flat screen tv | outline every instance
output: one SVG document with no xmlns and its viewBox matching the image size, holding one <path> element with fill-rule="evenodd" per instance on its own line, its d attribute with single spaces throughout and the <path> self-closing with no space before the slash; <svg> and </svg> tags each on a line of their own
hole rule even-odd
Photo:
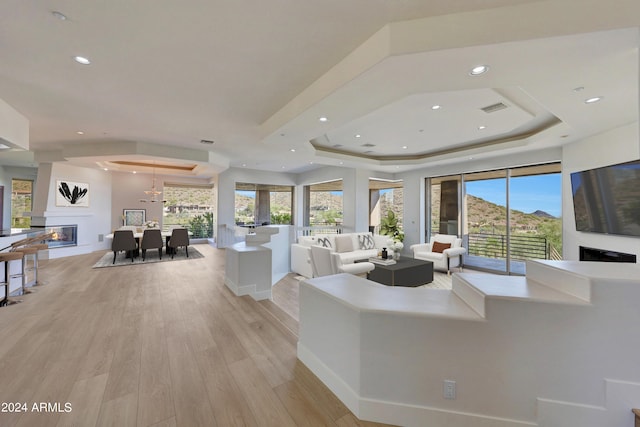
<svg viewBox="0 0 640 427">
<path fill-rule="evenodd" d="M 579 231 L 634 236 L 640 236 L 640 160 L 594 169 L 571 173 L 571 180 L 576 228 Z"/>
</svg>

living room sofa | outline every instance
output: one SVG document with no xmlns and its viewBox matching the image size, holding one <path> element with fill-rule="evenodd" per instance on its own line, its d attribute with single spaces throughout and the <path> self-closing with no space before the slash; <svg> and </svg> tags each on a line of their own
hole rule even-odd
<svg viewBox="0 0 640 427">
<path fill-rule="evenodd" d="M 394 254 L 390 247 L 392 241 L 389 236 L 373 234 L 369 232 L 362 232 L 360 233 L 324 234 L 320 234 L 312 236 L 300 236 L 297 243 L 292 244 L 291 249 L 291 271 L 305 277 L 312 278 L 311 253 L 311 246 L 316 245 L 329 248 L 338 255 L 342 264 L 349 264 L 359 260 L 365 260 L 371 257 L 377 256 L 379 251 L 386 247 L 390 257 Z"/>
</svg>

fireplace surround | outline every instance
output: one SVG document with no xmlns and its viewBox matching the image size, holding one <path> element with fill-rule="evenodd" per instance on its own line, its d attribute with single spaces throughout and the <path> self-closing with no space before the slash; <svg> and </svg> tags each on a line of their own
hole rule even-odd
<svg viewBox="0 0 640 427">
<path fill-rule="evenodd" d="M 46 241 L 48 245 L 49 249 L 77 246 L 77 225 L 57 225 L 44 227 L 45 233 L 53 233 L 51 238 Z"/>
</svg>

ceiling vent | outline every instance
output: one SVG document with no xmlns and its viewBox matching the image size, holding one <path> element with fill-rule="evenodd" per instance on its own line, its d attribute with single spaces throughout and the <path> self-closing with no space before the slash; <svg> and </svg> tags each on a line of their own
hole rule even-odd
<svg viewBox="0 0 640 427">
<path fill-rule="evenodd" d="M 367 143 L 360 145 L 363 147 L 375 147 L 375 144 Z"/>
<path fill-rule="evenodd" d="M 343 146 L 342 144 L 335 144 L 331 147 L 335 148 L 339 148 Z"/>
<path fill-rule="evenodd" d="M 508 108 L 507 105 L 501 102 L 499 102 L 482 108 L 480 109 L 486 113 L 491 113 L 502 110 Z"/>
<path fill-rule="evenodd" d="M 207 145 L 213 145 L 214 143 L 214 141 L 212 140 L 201 139 L 200 142 L 201 143 Z"/>
</svg>

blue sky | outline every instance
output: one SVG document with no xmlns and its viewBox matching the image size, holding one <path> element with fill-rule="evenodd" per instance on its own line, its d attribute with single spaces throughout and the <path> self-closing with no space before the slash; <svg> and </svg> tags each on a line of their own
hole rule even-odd
<svg viewBox="0 0 640 427">
<path fill-rule="evenodd" d="M 537 210 L 542 210 L 556 217 L 560 217 L 562 204 L 561 199 L 561 174 L 548 174 L 544 175 L 517 177 L 511 178 L 510 185 L 510 208 L 527 213 L 531 213 Z M 502 206 L 506 205 L 505 193 L 506 179 L 494 179 L 489 180 L 466 182 L 466 189 L 467 193 Z"/>
</svg>

